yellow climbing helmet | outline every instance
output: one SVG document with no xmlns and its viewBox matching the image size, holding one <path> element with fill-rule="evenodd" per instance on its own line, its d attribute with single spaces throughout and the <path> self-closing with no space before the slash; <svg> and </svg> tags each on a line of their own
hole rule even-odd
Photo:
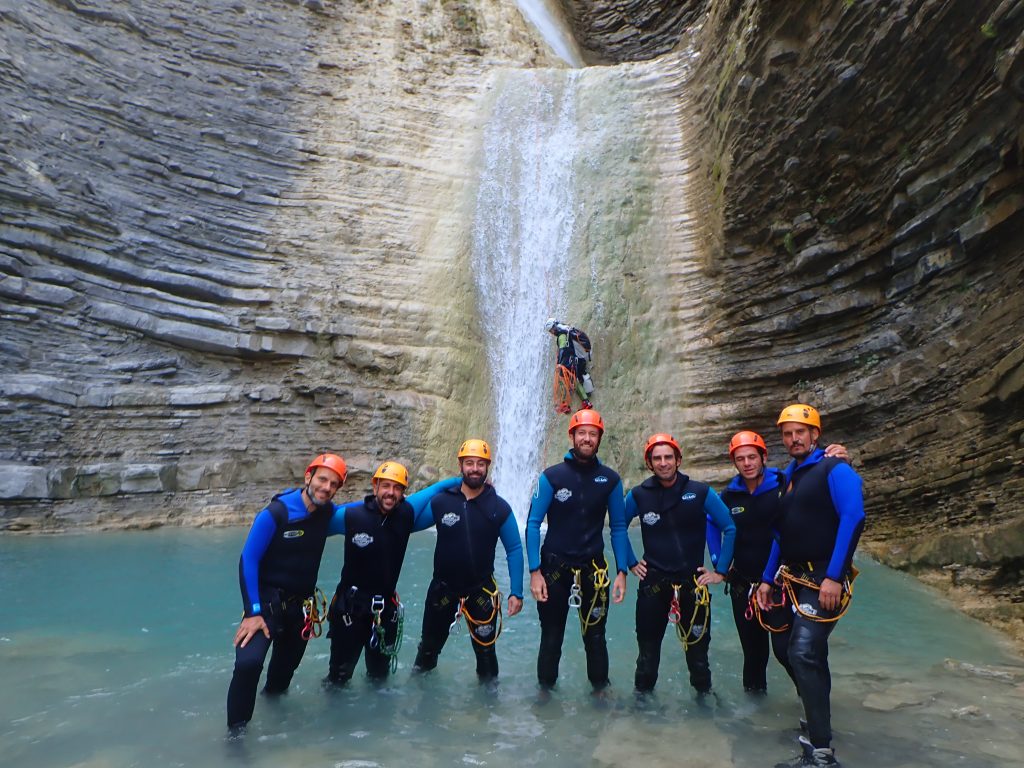
<svg viewBox="0 0 1024 768">
<path fill-rule="evenodd" d="M 786 406 L 782 411 L 777 421 L 777 426 L 787 422 L 794 422 L 809 425 L 821 430 L 821 422 L 819 412 L 811 405 L 797 403 Z"/>
<path fill-rule="evenodd" d="M 457 454 L 457 458 L 474 457 L 484 459 L 490 462 L 492 459 L 490 446 L 486 441 L 479 439 L 467 439 L 461 446 Z"/>
<path fill-rule="evenodd" d="M 390 480 L 399 484 L 404 488 L 408 488 L 408 469 L 403 465 L 394 461 L 386 461 L 379 466 L 373 476 L 373 484 L 375 487 L 379 480 Z"/>
</svg>

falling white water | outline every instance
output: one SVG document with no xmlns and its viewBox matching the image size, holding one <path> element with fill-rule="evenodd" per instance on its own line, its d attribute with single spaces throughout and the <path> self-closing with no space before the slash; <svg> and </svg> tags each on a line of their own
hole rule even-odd
<svg viewBox="0 0 1024 768">
<path fill-rule="evenodd" d="M 517 0 L 518 5 L 526 19 L 534 25 L 557 56 L 574 68 L 579 68 L 583 66 L 582 56 L 578 46 L 572 35 L 562 22 L 558 11 L 553 7 L 552 0 Z"/>
<path fill-rule="evenodd" d="M 497 83 L 498 95 L 483 141 L 482 168 L 473 228 L 473 264 L 497 411 L 493 476 L 498 492 L 509 501 L 521 524 L 525 521 L 534 482 L 539 472 L 546 417 L 551 408 L 551 380 L 555 351 L 552 337 L 543 330 L 546 317 L 563 313 L 576 210 L 574 169 L 578 144 L 576 118 L 577 72 L 535 70 L 504 72 Z"/>
</svg>

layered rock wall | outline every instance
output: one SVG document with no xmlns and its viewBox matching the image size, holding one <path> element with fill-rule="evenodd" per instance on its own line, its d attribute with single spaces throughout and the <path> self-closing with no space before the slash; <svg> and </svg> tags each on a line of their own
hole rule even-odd
<svg viewBox="0 0 1024 768">
<path fill-rule="evenodd" d="M 703 56 L 694 82 L 701 90 L 706 208 L 718 238 L 707 265 L 722 287 L 710 337 L 722 380 L 702 383 L 692 395 L 700 403 L 730 403 L 727 421 L 709 420 L 701 426 L 723 444 L 732 426 L 769 427 L 780 404 L 792 399 L 817 403 L 825 413 L 825 438 L 850 444 L 866 482 L 870 547 L 884 559 L 973 600 L 976 615 L 1022 629 L 1024 545 L 1024 189 L 1024 3 L 922 2 L 785 4 L 752 1 L 714 4 L 698 38 Z"/>
<path fill-rule="evenodd" d="M 0 372 L 2 528 L 56 528 L 83 523 L 143 525 L 176 519 L 244 519 L 267 493 L 296 478 L 312 450 L 339 450 L 351 461 L 357 490 L 376 461 L 388 457 L 429 464 L 431 438 L 459 435 L 476 416 L 448 404 L 474 394 L 477 347 L 460 332 L 473 321 L 474 295 L 448 233 L 472 150 L 462 132 L 494 66 L 549 62 L 515 8 L 504 2 L 240 2 L 136 4 L 38 0 L 0 4 L 0 102 L 5 124 L 0 155 L 0 303 Z"/>
</svg>

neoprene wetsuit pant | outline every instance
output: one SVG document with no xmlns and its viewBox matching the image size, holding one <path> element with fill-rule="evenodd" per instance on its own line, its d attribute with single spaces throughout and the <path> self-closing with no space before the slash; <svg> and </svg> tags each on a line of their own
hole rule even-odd
<svg viewBox="0 0 1024 768">
<path fill-rule="evenodd" d="M 749 607 L 749 592 L 751 583 L 738 576 L 730 576 L 728 589 L 731 601 L 733 617 L 743 654 L 743 669 L 742 674 L 743 686 L 746 691 L 767 691 L 767 677 L 766 672 L 769 655 L 769 632 L 762 627 L 755 616 L 745 618 Z"/>
<path fill-rule="evenodd" d="M 710 605 L 695 612 L 696 602 L 692 577 L 673 579 L 660 578 L 648 572 L 648 577 L 639 583 L 636 606 L 636 630 L 638 646 L 638 654 L 635 677 L 635 688 L 639 691 L 652 691 L 658 679 L 662 644 L 674 593 L 673 584 L 681 584 L 679 591 L 680 626 L 685 630 L 689 630 L 687 637 L 690 644 L 684 653 L 691 686 L 703 694 L 711 691 L 711 673 L 708 658 L 710 639 L 710 620 L 705 628 L 705 610 L 710 611 Z"/>
<path fill-rule="evenodd" d="M 795 612 L 789 631 L 773 636 L 776 654 L 784 654 L 791 669 L 804 709 L 809 739 L 815 748 L 829 747 L 831 743 L 830 706 L 831 677 L 828 662 L 828 639 L 837 622 L 822 622 L 809 619 Z M 833 618 L 837 611 L 826 611 L 820 607 L 818 589 L 795 584 L 798 605 L 807 613 L 807 606 L 821 618 Z"/>
<path fill-rule="evenodd" d="M 608 671 L 609 665 L 605 631 L 608 611 L 609 589 L 607 585 L 599 590 L 595 587 L 594 577 L 595 569 L 591 563 L 579 566 L 570 565 L 556 555 L 542 554 L 541 571 L 547 584 L 548 600 L 537 604 L 541 635 L 537 666 L 538 682 L 545 687 L 553 687 L 557 679 L 562 646 L 569 609 L 568 603 L 575 580 L 574 568 L 579 570 L 581 605 L 579 609 L 581 620 L 587 625 L 583 632 L 583 642 L 586 655 L 588 679 L 594 687 L 599 689 L 608 685 Z M 603 555 L 599 555 L 593 559 L 607 566 Z"/>
<path fill-rule="evenodd" d="M 263 616 L 271 635 L 270 640 L 261 632 L 257 632 L 244 647 L 236 647 L 236 659 L 227 699 L 227 721 L 229 729 L 244 726 L 253 716 L 260 677 L 268 651 L 273 646 L 264 692 L 269 695 L 281 694 L 288 688 L 295 671 L 301 661 L 307 645 L 301 634 L 305 621 L 302 609 L 302 598 L 281 599 L 276 589 L 271 593 L 261 593 L 261 603 L 268 608 Z"/>
<path fill-rule="evenodd" d="M 328 636 L 331 641 L 329 668 L 327 682 L 342 685 L 348 682 L 353 675 L 361 654 L 365 651 L 365 663 L 368 677 L 375 679 L 385 679 L 390 673 L 390 657 L 383 653 L 374 630 L 375 620 L 368 598 L 342 601 L 336 592 L 329 615 L 329 627 Z M 381 623 L 384 633 L 384 645 L 389 648 L 394 647 L 398 634 L 398 624 L 397 607 L 392 596 L 384 599 L 384 606 L 381 612 Z"/>
<path fill-rule="evenodd" d="M 491 593 L 497 594 L 497 588 L 492 577 L 487 583 L 473 589 L 461 591 L 450 588 L 446 583 L 434 578 L 429 585 L 425 603 L 421 639 L 414 667 L 422 671 L 435 669 L 440 654 L 449 636 L 450 626 L 457 619 L 466 625 L 476 660 L 476 673 L 481 680 L 496 678 L 498 674 L 498 665 L 495 644 L 499 615 Z M 464 608 L 472 618 L 472 623 L 461 613 L 460 600 L 464 598 Z"/>
</svg>

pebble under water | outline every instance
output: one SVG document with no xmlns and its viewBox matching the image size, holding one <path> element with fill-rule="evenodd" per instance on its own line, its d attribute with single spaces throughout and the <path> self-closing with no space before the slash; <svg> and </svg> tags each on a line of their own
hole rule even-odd
<svg viewBox="0 0 1024 768">
<path fill-rule="evenodd" d="M 507 623 L 498 647 L 502 678 L 495 686 L 478 685 L 467 635 L 451 639 L 435 672 L 415 677 L 410 674 L 432 559 L 433 533 L 413 536 L 399 589 L 407 608 L 406 636 L 397 674 L 380 686 L 358 674 L 346 690 L 326 693 L 319 685 L 327 666 L 328 640 L 313 640 L 288 694 L 274 701 L 261 698 L 245 738 L 225 738 L 225 699 L 233 661 L 231 641 L 240 613 L 236 566 L 245 530 L 167 530 L 139 533 L 112 533 L 54 537 L 0 537 L 0 578 L 5 609 L 0 615 L 0 764 L 23 766 L 400 766 L 620 765 L 765 768 L 795 755 L 800 704 L 780 667 L 771 660 L 768 696 L 754 699 L 741 690 L 739 648 L 721 586 L 713 587 L 712 662 L 715 693 L 699 702 L 689 687 L 677 639 L 667 634 L 658 688 L 640 699 L 631 691 L 636 651 L 633 629 L 634 577 L 625 604 L 613 606 L 608 626 L 612 687 L 600 698 L 590 693 L 577 625 L 569 620 L 558 688 L 543 696 L 534 683 L 538 625 L 533 601 Z M 1024 766 L 1024 665 L 995 634 L 903 575 L 862 559 L 854 604 L 831 638 L 836 756 L 849 768 Z M 321 587 L 330 596 L 341 564 L 341 539 L 331 539 L 321 569 Z M 499 547 L 498 578 L 506 577 Z"/>
</svg>

